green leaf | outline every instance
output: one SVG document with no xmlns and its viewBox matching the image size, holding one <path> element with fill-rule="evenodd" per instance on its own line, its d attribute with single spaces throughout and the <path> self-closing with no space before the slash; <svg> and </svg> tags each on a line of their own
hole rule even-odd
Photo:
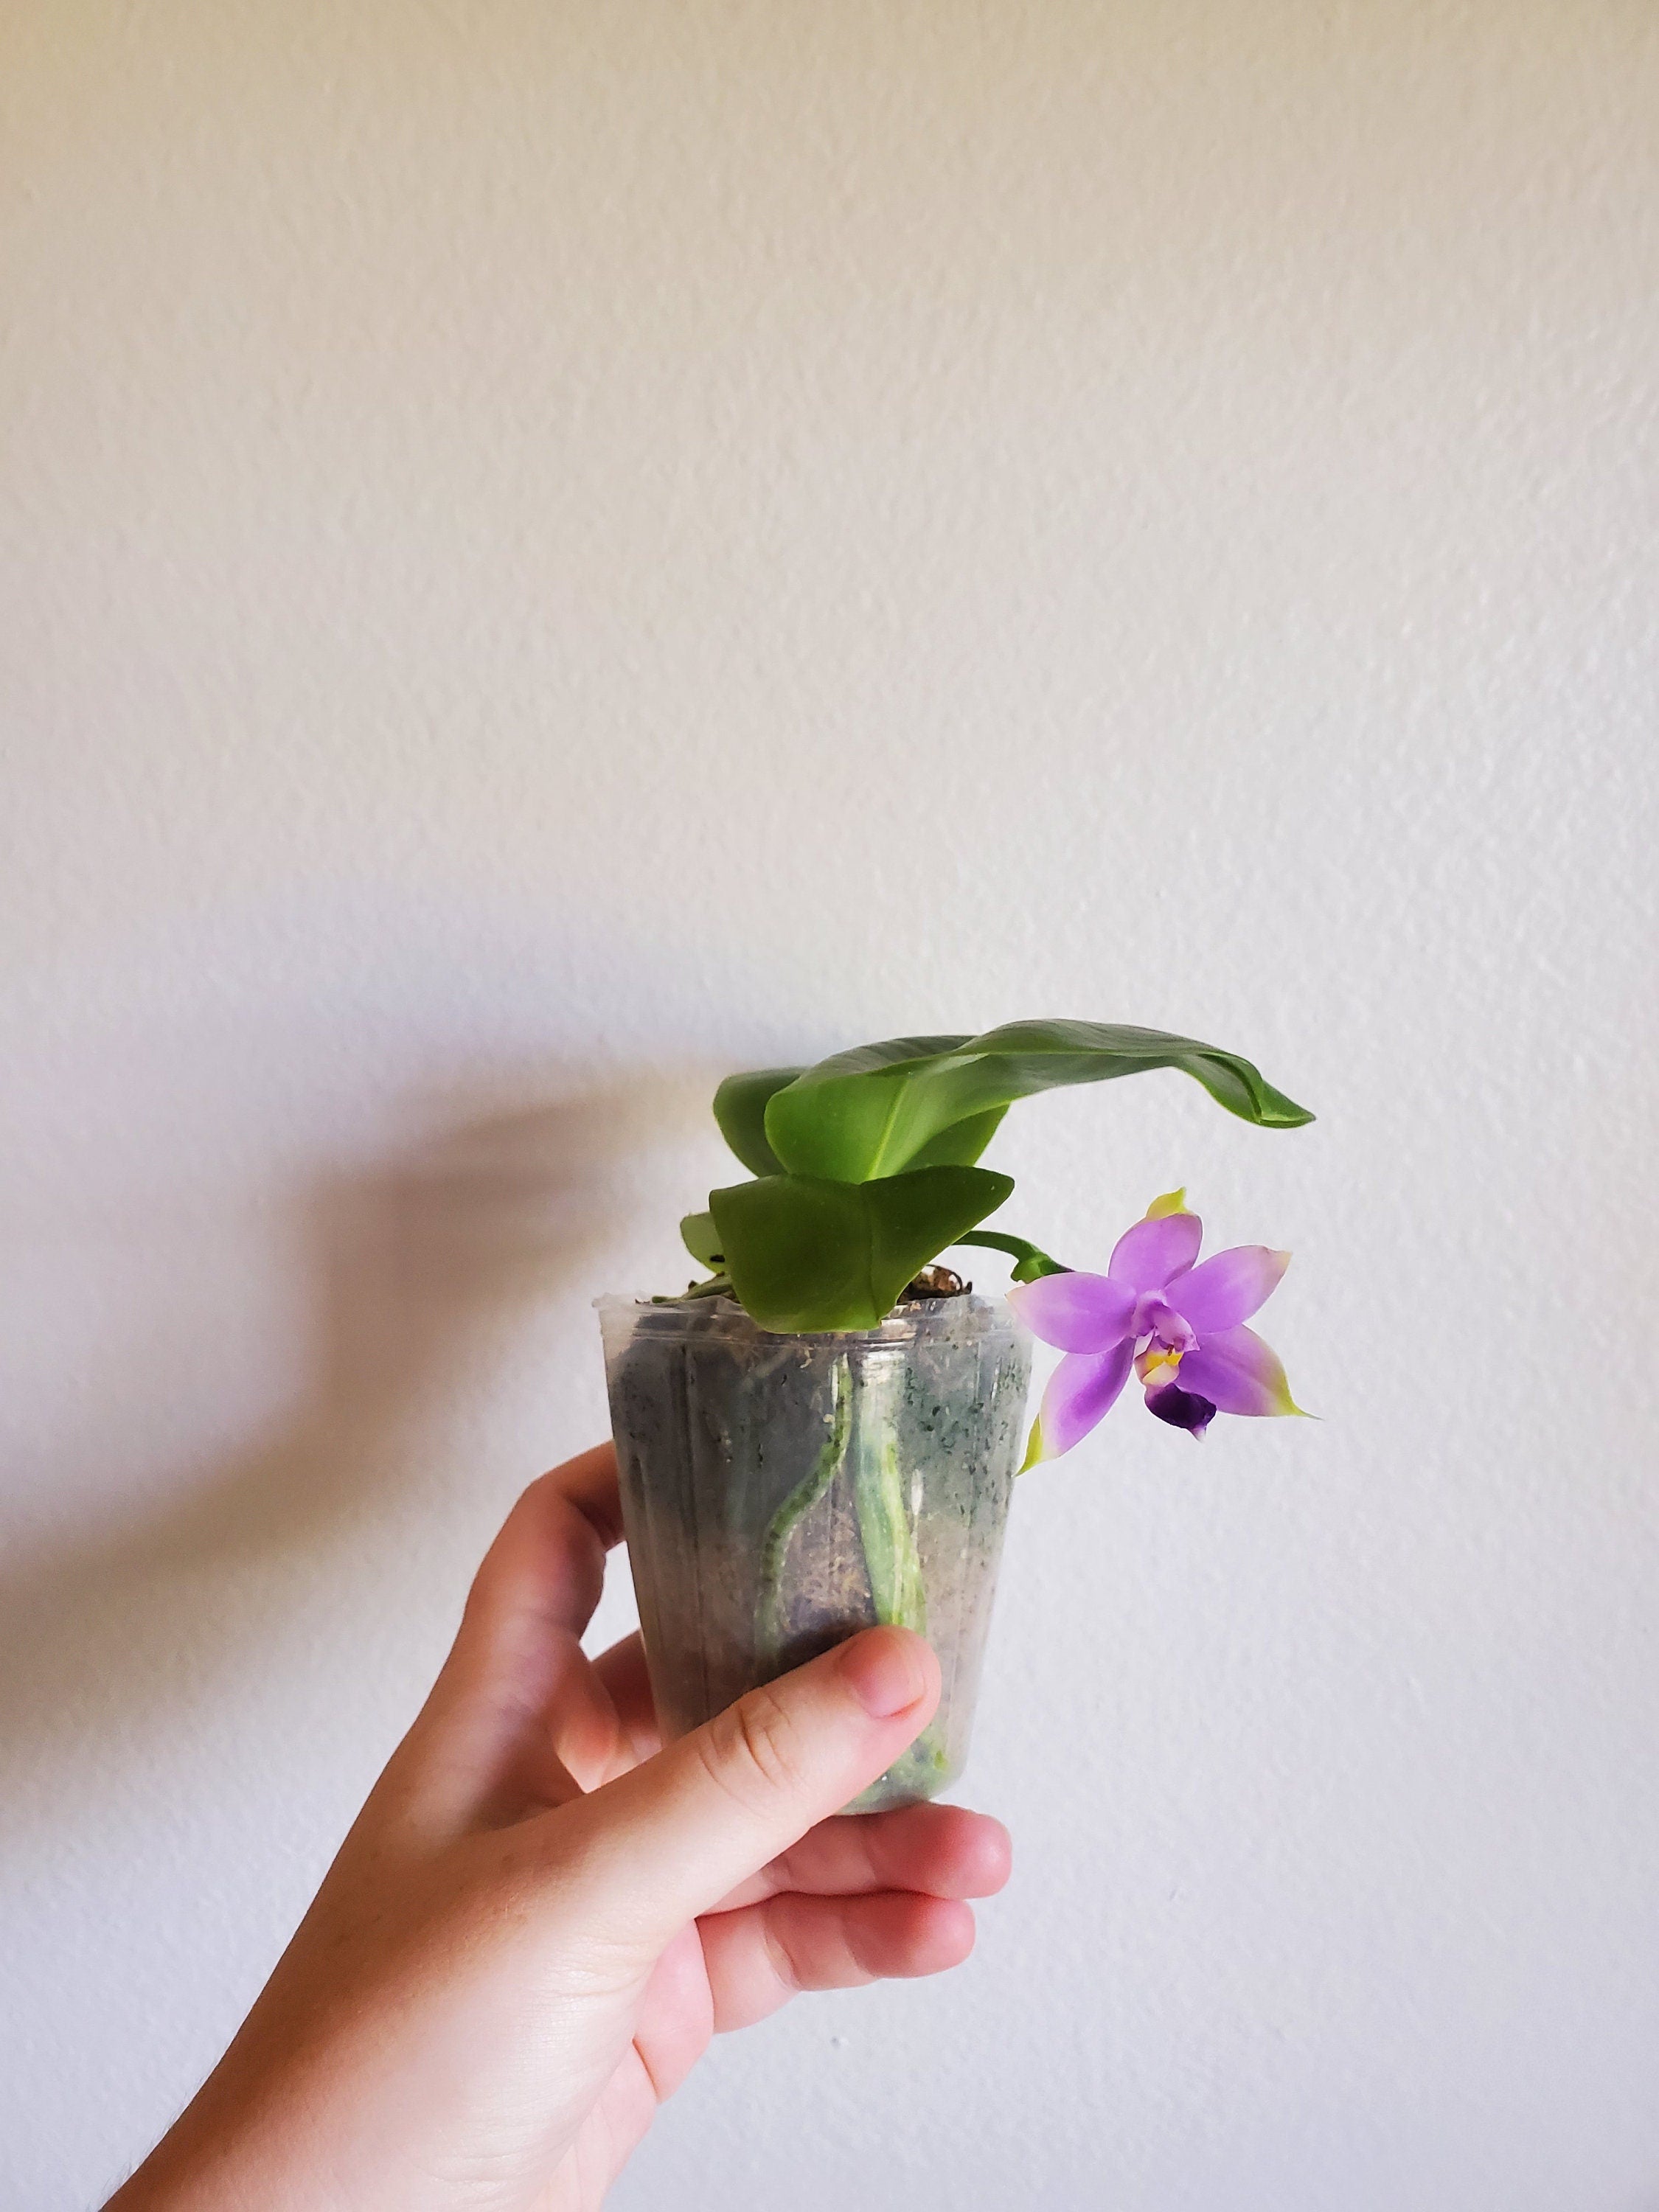
<svg viewBox="0 0 1659 2212">
<path fill-rule="evenodd" d="M 771 1152 L 791 1174 L 858 1182 L 892 1176 L 939 1155 L 933 1148 L 963 1125 L 999 1114 L 1015 1100 L 1054 1087 L 1098 1081 L 1158 1068 L 1176 1067 L 1193 1076 L 1226 1109 L 1261 1127 L 1294 1127 L 1312 1120 L 1311 1114 L 1274 1089 L 1248 1060 L 1191 1038 L 1136 1027 L 1060 1020 L 1010 1024 L 980 1036 L 901 1038 L 834 1055 L 770 1090 L 763 1110 L 764 1133 Z M 780 1070 L 738 1081 L 771 1083 Z"/>
<path fill-rule="evenodd" d="M 945 1164 L 856 1184 L 786 1173 L 711 1192 L 710 1204 L 726 1267 L 738 1299 L 763 1328 L 784 1334 L 871 1328 L 878 1325 L 915 1273 L 1003 1201 L 1013 1188 L 1011 1177 L 976 1167 Z"/>
<path fill-rule="evenodd" d="M 712 1212 L 705 1211 L 689 1214 L 682 1218 L 680 1228 L 684 1243 L 692 1256 L 706 1267 L 717 1268 L 721 1263 L 721 1249 Z"/>
<path fill-rule="evenodd" d="M 968 1117 L 946 1127 L 928 1141 L 908 1164 L 912 1169 L 939 1164 L 973 1164 L 977 1161 L 1006 1115 L 1006 1106 Z"/>
<path fill-rule="evenodd" d="M 728 1077 L 719 1085 L 714 1101 L 714 1114 L 729 1147 L 752 1174 L 761 1176 L 783 1172 L 782 1164 L 772 1150 L 766 1135 L 764 1117 L 770 1097 L 806 1071 L 793 1067 L 757 1071 Z"/>
</svg>

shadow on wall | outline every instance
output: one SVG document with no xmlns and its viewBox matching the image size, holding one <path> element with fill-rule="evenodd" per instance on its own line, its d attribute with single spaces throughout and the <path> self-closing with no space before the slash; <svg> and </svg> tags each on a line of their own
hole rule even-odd
<svg viewBox="0 0 1659 2212">
<path fill-rule="evenodd" d="M 0 1571 L 0 1805 L 21 1808 L 28 1794 L 18 1785 L 59 1747 L 104 1743 L 145 1711 L 191 1693 L 259 1626 L 237 1594 L 246 1571 L 339 1549 L 384 1514 L 413 1456 L 408 1425 L 433 1403 L 514 1306 L 544 1299 L 578 1272 L 605 1224 L 610 1164 L 640 1141 L 642 1112 L 659 1121 L 661 1104 L 633 1087 L 471 1121 L 378 1172 L 325 1185 L 302 1200 L 311 1261 L 320 1368 L 307 1399 L 276 1438 L 226 1465 L 160 1518 L 52 1560 Z"/>
</svg>

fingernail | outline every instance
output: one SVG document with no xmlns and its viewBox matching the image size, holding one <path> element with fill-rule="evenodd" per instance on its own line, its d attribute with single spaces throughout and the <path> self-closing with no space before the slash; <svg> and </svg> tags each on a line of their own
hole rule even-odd
<svg viewBox="0 0 1659 2212">
<path fill-rule="evenodd" d="M 854 1696 L 872 1717 L 893 1717 L 917 1702 L 925 1692 L 927 1683 L 917 1639 L 906 1633 L 878 1629 L 862 1633 L 842 1650 L 840 1667 Z"/>
</svg>

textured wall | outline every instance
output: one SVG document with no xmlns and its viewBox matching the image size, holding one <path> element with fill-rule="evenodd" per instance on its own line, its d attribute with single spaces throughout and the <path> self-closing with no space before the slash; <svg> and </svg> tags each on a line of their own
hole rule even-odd
<svg viewBox="0 0 1659 2212">
<path fill-rule="evenodd" d="M 447 1640 L 471 1560 L 521 1482 L 602 1426 L 592 1294 L 676 1279 L 675 1217 L 720 1170 L 705 1103 L 715 1072 L 907 1029 L 1059 1012 L 1184 1026 L 1249 1051 L 1322 1119 L 1297 1137 L 1253 1133 L 1172 1076 L 1033 1104 L 999 1142 L 1030 1231 L 1084 1257 L 1177 1180 L 1220 1234 L 1296 1248 L 1271 1332 L 1322 1424 L 1221 1426 L 1200 1449 L 1132 1408 L 1018 1498 L 969 1795 L 1014 1823 L 1019 1872 L 956 1981 L 813 2002 L 716 2053 L 617 2192 L 621 2211 L 1097 2207 L 1124 2212 L 1650 2212 L 1659 2203 L 1659 1535 L 1654 1513 L 1656 363 L 1659 362 L 1659 27 L 1639 0 L 644 0 L 50 1 L 3 23 L 5 868 L 1 880 L 0 2202 L 52 2212 L 91 2203 L 170 2116 L 240 2016 Z"/>
</svg>

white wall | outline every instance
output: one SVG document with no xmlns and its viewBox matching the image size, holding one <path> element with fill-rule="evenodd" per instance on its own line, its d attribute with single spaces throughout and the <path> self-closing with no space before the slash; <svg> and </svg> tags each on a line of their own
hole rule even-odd
<svg viewBox="0 0 1659 2212">
<path fill-rule="evenodd" d="M 602 1427 L 592 1294 L 676 1279 L 675 1217 L 722 1171 L 705 1099 L 718 1072 L 890 1033 L 1052 1012 L 1183 1026 L 1249 1052 L 1322 1118 L 1300 1136 L 1256 1135 L 1170 1075 L 1025 1108 L 1000 1144 L 1029 1231 L 1086 1260 L 1156 1191 L 1184 1179 L 1218 1235 L 1296 1248 L 1270 1331 L 1322 1424 L 1219 1425 L 1200 1451 L 1133 1408 L 1019 1496 L 969 1795 L 1015 1825 L 1019 1872 L 957 1980 L 816 2002 L 717 2051 L 617 2192 L 619 2208 L 1113 2208 L 1115 2212 L 1652 2212 L 1659 2201 L 1659 1597 L 1654 1504 L 1656 364 L 1659 364 L 1659 23 L 1640 0 L 634 0 L 50 2 L 3 19 L 4 878 L 0 1416 L 0 2202 L 41 2212 L 92 2203 L 168 2118 L 236 2022 L 446 1642 L 471 1561 L 522 1481 Z"/>
</svg>

